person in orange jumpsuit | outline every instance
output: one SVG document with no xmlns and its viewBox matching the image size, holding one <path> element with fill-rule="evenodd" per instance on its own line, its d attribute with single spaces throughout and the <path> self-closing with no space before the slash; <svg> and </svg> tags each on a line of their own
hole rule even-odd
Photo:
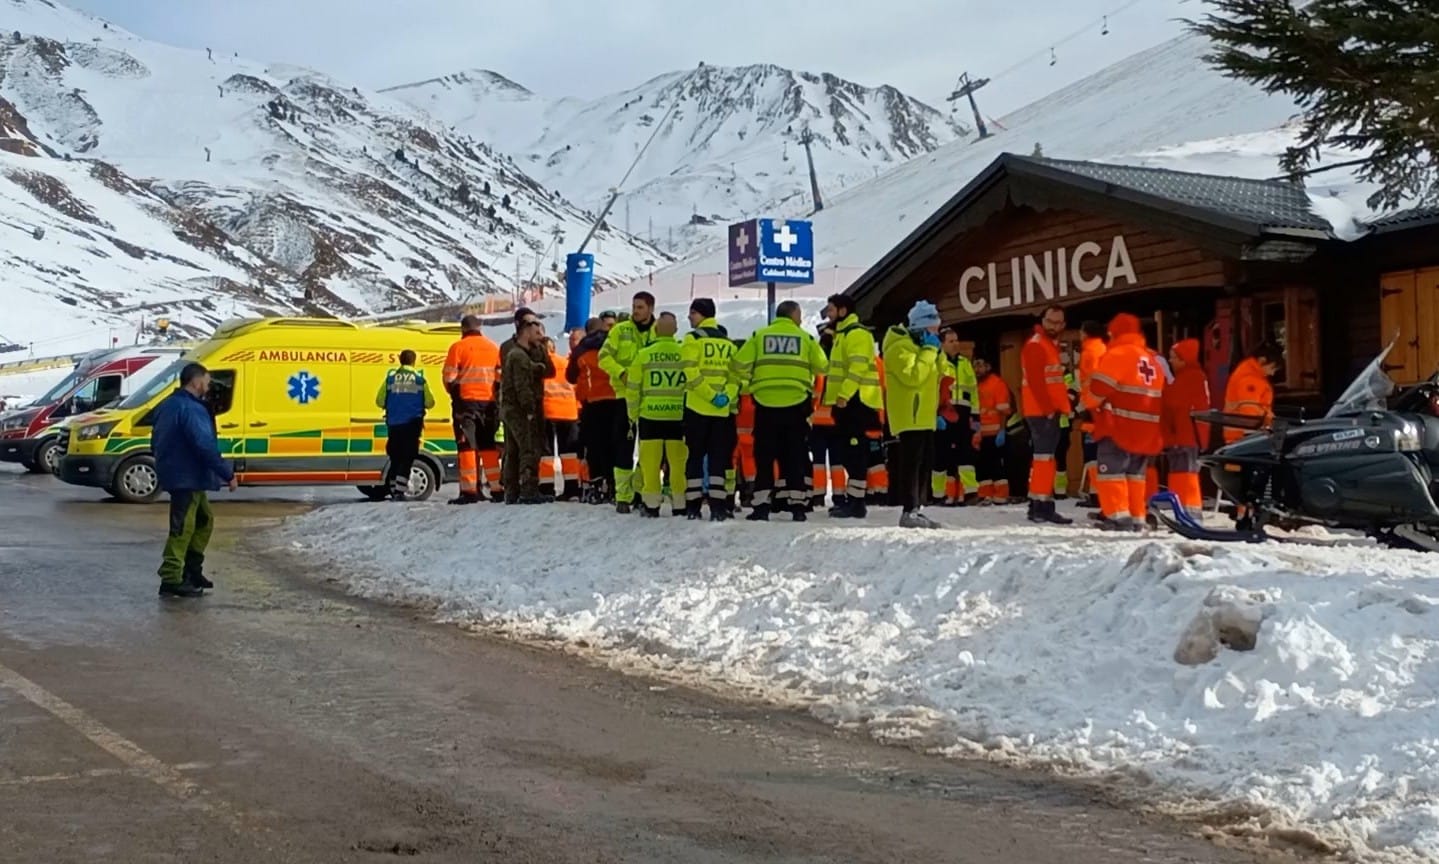
<svg viewBox="0 0 1439 864">
<path fill-rule="evenodd" d="M 1272 424 L 1274 391 L 1271 380 L 1277 373 L 1282 363 L 1282 349 L 1271 343 L 1264 343 L 1234 369 L 1226 383 L 1224 413 L 1257 418 L 1259 429 L 1267 429 Z M 1223 430 L 1225 444 L 1237 442 L 1252 430 L 1226 426 Z M 1246 505 L 1238 504 L 1234 515 L 1240 529 L 1245 530 L 1252 524 Z"/>
<path fill-rule="evenodd" d="M 482 463 L 498 477 L 499 453 L 494 440 L 500 424 L 496 400 L 500 361 L 500 348 L 482 333 L 481 321 L 477 316 L 467 315 L 461 321 L 462 338 L 450 346 L 443 371 L 443 383 L 451 398 L 453 423 L 457 447 L 460 495 L 448 503 L 462 505 L 480 502 L 479 474 Z"/>
<path fill-rule="evenodd" d="M 1054 496 L 1057 470 L 1055 457 L 1061 438 L 1061 417 L 1070 413 L 1071 407 L 1057 340 L 1066 328 L 1065 310 L 1055 304 L 1045 309 L 1040 321 L 1021 351 L 1023 417 L 1030 431 L 1034 455 L 1029 477 L 1029 521 L 1038 523 L 1071 524 L 1072 520 L 1057 513 Z"/>
<path fill-rule="evenodd" d="M 747 393 L 739 396 L 736 418 L 737 442 L 733 458 L 733 464 L 739 479 L 738 487 L 739 506 L 747 508 L 753 504 L 754 486 L 757 473 L 754 448 L 755 444 L 755 404 L 752 396 Z M 736 346 L 742 346 L 744 340 L 736 340 Z"/>
<path fill-rule="evenodd" d="M 1008 502 L 1009 490 L 1004 457 L 1006 423 L 1013 412 L 1011 393 L 1003 379 L 994 372 L 988 360 L 976 356 L 973 363 L 978 382 L 979 402 L 976 471 L 979 486 L 980 506 L 990 506 Z"/>
<path fill-rule="evenodd" d="M 1126 313 L 1117 316 L 1108 324 L 1111 341 L 1091 379 L 1087 406 L 1094 421 L 1098 450 L 1099 493 L 1101 509 L 1100 527 L 1107 530 L 1142 531 L 1147 517 L 1146 474 L 1149 464 L 1162 450 L 1162 404 L 1166 378 L 1158 357 L 1147 346 L 1138 317 Z"/>
<path fill-rule="evenodd" d="M 567 359 L 557 354 L 554 340 L 546 338 L 545 345 L 557 373 L 545 380 L 542 406 L 545 420 L 545 449 L 540 468 L 540 486 L 550 485 L 552 491 L 548 492 L 559 500 L 575 500 L 580 494 L 578 421 L 579 417 L 579 404 L 575 388 L 567 379 Z M 558 451 L 560 475 L 556 477 L 554 453 Z"/>
<path fill-rule="evenodd" d="M 1090 380 L 1107 348 L 1107 327 L 1102 323 L 1090 319 L 1081 325 L 1082 340 L 1077 379 L 1080 392 L 1080 405 L 1088 404 L 1086 399 Z M 1082 487 L 1085 493 L 1078 504 L 1083 507 L 1098 508 L 1097 444 L 1094 439 L 1094 427 L 1091 421 L 1086 420 L 1080 423 L 1084 464 Z"/>
<path fill-rule="evenodd" d="M 1162 403 L 1162 433 L 1168 471 L 1167 486 L 1179 499 L 1181 505 L 1196 518 L 1202 514 L 1203 504 L 1198 461 L 1199 454 L 1208 446 L 1209 429 L 1207 424 L 1194 420 L 1192 414 L 1197 411 L 1210 411 L 1212 404 L 1207 376 L 1200 362 L 1200 342 L 1196 339 L 1186 339 L 1171 347 L 1169 359 L 1174 378 L 1165 388 Z"/>
<path fill-rule="evenodd" d="M 1259 428 L 1268 428 L 1272 421 L 1274 392 L 1270 379 L 1276 374 L 1282 362 L 1282 353 L 1277 346 L 1266 343 L 1238 365 L 1231 374 L 1226 386 L 1224 413 L 1261 418 Z M 1224 432 L 1225 443 L 1233 443 L 1246 435 L 1250 430 L 1234 427 L 1225 427 Z"/>
</svg>

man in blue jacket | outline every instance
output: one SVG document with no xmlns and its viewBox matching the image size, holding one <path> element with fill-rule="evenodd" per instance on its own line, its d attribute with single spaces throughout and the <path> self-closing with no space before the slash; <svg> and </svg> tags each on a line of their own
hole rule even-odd
<svg viewBox="0 0 1439 864">
<path fill-rule="evenodd" d="M 232 492 L 238 487 L 233 469 L 220 457 L 214 420 L 204 400 L 211 386 L 211 376 L 203 364 L 189 363 L 180 371 L 180 387 L 155 409 L 152 443 L 160 486 L 170 494 L 169 530 L 159 571 L 161 582 L 159 593 L 161 597 L 197 597 L 213 585 L 203 575 L 204 554 L 213 531 L 214 517 L 206 494 L 227 484 Z"/>
<path fill-rule="evenodd" d="M 376 405 L 385 411 L 387 430 L 386 452 L 389 464 L 383 487 L 389 491 L 390 499 L 399 502 L 405 501 L 409 493 L 409 479 L 421 445 L 426 413 L 435 407 L 436 402 L 422 371 L 415 368 L 418 354 L 410 348 L 399 353 L 399 366 L 388 372 L 377 393 Z"/>
</svg>

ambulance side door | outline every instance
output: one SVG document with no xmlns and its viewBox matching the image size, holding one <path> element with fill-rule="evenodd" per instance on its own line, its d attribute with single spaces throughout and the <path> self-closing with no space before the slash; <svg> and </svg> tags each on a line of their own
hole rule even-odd
<svg viewBox="0 0 1439 864">
<path fill-rule="evenodd" d="M 349 464 L 349 420 L 351 387 L 346 363 L 291 359 L 298 351 L 257 352 L 257 359 L 245 364 L 245 388 L 248 410 L 244 429 L 247 482 L 277 485 L 301 485 L 345 482 Z"/>
</svg>

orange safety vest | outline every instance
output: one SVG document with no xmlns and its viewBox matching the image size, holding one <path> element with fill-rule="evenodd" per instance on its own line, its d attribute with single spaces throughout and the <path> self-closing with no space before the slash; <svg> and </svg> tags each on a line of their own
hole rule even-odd
<svg viewBox="0 0 1439 864">
<path fill-rule="evenodd" d="M 1247 357 L 1232 372 L 1226 386 L 1224 413 L 1262 417 L 1264 426 L 1268 426 L 1273 418 L 1273 387 L 1257 360 Z M 1232 443 L 1245 436 L 1249 430 L 1226 426 L 1223 431 L 1225 443 Z"/>
<path fill-rule="evenodd" d="M 1043 330 L 1041 326 L 1036 325 L 1034 334 L 1025 344 L 1021 353 L 1022 375 L 1022 405 L 1024 417 L 1043 417 L 1069 413 L 1070 403 L 1058 346 Z"/>
<path fill-rule="evenodd" d="M 491 340 L 479 333 L 468 333 L 450 346 L 443 371 L 443 380 L 446 390 L 456 394 L 459 399 L 465 401 L 494 402 L 500 363 L 500 348 Z"/>
<path fill-rule="evenodd" d="M 1149 350 L 1142 335 L 1134 333 L 1114 337 L 1091 379 L 1089 408 L 1095 419 L 1095 435 L 1096 440 L 1110 439 L 1124 451 L 1137 455 L 1159 455 L 1163 445 L 1161 426 L 1165 374 L 1157 356 Z"/>
<path fill-rule="evenodd" d="M 543 398 L 543 415 L 546 420 L 562 422 L 572 422 L 578 420 L 579 406 L 575 388 L 569 384 L 565 376 L 567 358 L 551 353 L 551 359 L 556 371 L 555 375 L 545 379 Z"/>
<path fill-rule="evenodd" d="M 833 414 L 833 406 L 823 405 L 823 399 L 825 376 L 817 376 L 815 380 L 815 388 L 813 400 L 813 411 L 811 417 L 812 424 L 816 426 L 835 426 L 835 420 Z"/>
<path fill-rule="evenodd" d="M 1094 337 L 1085 337 L 1082 344 L 1078 373 L 1078 382 L 1080 389 L 1081 404 L 1088 404 L 1089 382 L 1107 348 L 1105 340 Z M 1091 422 L 1083 422 L 1081 426 L 1081 432 L 1092 433 L 1095 425 Z"/>
<path fill-rule="evenodd" d="M 1002 378 L 996 373 L 991 373 L 978 383 L 980 433 L 981 437 L 996 437 L 1004 427 L 1006 416 L 1012 412 L 1011 395 L 1008 387 Z"/>
</svg>

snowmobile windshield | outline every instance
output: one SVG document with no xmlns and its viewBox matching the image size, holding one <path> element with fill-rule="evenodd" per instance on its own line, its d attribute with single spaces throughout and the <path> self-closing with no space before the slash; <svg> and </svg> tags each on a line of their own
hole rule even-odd
<svg viewBox="0 0 1439 864">
<path fill-rule="evenodd" d="M 1384 371 L 1384 362 L 1395 344 L 1391 342 L 1351 383 L 1327 413 L 1325 417 L 1335 417 L 1377 410 L 1384 410 L 1387 406 L 1387 400 L 1395 391 L 1395 384 Z"/>
</svg>

